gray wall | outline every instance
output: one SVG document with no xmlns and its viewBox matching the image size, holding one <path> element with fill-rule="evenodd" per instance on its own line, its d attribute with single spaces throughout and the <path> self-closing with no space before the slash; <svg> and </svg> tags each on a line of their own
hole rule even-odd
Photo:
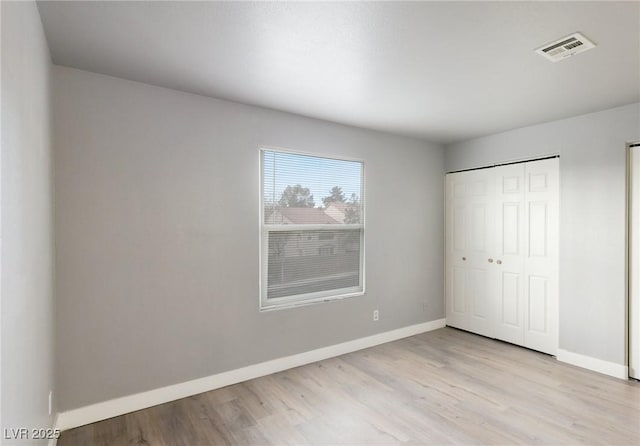
<svg viewBox="0 0 640 446">
<path fill-rule="evenodd" d="M 54 67 L 54 98 L 57 271 L 58 363 L 61 411 L 106 400 L 443 317 L 443 180 L 444 158 L 442 147 L 418 141 L 174 91 L 62 67 Z M 366 192 L 366 295 L 330 303 L 259 313 L 259 148 L 264 145 L 365 160 Z M 372 322 L 372 310 L 380 308 L 380 322 Z"/>
<path fill-rule="evenodd" d="M 2 19 L 2 110 L 1 131 L 2 135 L 1 194 L 2 207 L 1 228 L 1 290 L 2 294 L 1 311 L 1 350 L 2 428 L 45 428 L 51 426 L 52 419 L 48 414 L 48 395 L 54 384 L 53 325 L 54 321 L 53 298 L 51 182 L 50 165 L 50 57 L 35 2 L 4 2 L 0 4 Z M 5 444 L 16 443 L 5 439 Z"/>
<path fill-rule="evenodd" d="M 640 140 L 640 103 L 553 122 L 519 129 L 448 146 L 445 150 L 447 172 L 505 161 L 560 153 L 560 297 L 559 343 L 561 349 L 625 365 L 626 351 L 625 327 L 626 321 L 625 237 L 626 211 L 626 142 Z"/>
</svg>

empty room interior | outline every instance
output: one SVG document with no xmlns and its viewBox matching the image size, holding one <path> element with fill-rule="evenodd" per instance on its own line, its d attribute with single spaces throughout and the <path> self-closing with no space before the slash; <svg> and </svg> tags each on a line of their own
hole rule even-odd
<svg viewBox="0 0 640 446">
<path fill-rule="evenodd" d="M 640 437 L 640 2 L 366 2 L 0 1 L 1 34 L 0 281 L 0 415 L 3 445 L 405 445 L 450 444 L 639 445 Z"/>
</svg>

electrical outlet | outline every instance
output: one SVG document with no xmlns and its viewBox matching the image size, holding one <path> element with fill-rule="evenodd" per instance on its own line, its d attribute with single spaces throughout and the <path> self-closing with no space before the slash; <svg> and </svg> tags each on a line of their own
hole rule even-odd
<svg viewBox="0 0 640 446">
<path fill-rule="evenodd" d="M 379 319 L 379 310 L 374 310 L 373 313 L 373 321 L 378 321 Z"/>
<path fill-rule="evenodd" d="M 50 416 L 52 413 L 52 404 L 53 394 L 52 390 L 50 390 L 48 398 L 48 412 Z"/>
</svg>

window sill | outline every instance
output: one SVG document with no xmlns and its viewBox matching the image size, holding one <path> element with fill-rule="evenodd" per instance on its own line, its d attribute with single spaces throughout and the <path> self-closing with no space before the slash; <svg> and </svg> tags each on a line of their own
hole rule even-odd
<svg viewBox="0 0 640 446">
<path fill-rule="evenodd" d="M 364 290 L 362 291 L 348 293 L 332 296 L 328 296 L 309 299 L 289 301 L 277 302 L 266 304 L 261 303 L 259 311 L 264 312 L 286 309 L 323 303 L 327 303 L 335 301 L 338 301 L 353 297 L 366 295 Z"/>
</svg>

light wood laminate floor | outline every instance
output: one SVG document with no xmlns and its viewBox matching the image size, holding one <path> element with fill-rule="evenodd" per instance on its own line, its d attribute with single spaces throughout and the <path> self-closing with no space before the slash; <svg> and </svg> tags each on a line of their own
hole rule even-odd
<svg viewBox="0 0 640 446">
<path fill-rule="evenodd" d="M 546 355 L 450 328 L 438 330 L 256 379 L 64 432 L 58 442 L 58 446 L 117 445 L 315 445 L 534 444 L 557 445 L 565 444 L 640 445 L 640 382 L 619 380 L 561 363 Z"/>
</svg>

